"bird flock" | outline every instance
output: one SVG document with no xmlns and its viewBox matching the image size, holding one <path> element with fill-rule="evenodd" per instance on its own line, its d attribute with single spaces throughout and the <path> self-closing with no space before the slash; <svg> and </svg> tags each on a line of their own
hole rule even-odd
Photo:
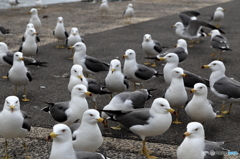
<svg viewBox="0 0 240 159">
<path fill-rule="evenodd" d="M 71 95 L 70 101 L 45 102 L 46 106 L 40 110 L 48 113 L 59 124 L 53 125 L 53 131 L 49 135 L 48 140 L 53 139 L 50 159 L 57 159 L 108 158 L 104 155 L 96 152 L 103 142 L 103 137 L 97 122 L 103 123 L 106 128 L 109 120 L 115 121 L 121 124 L 111 129 L 122 131 L 120 127 L 125 127 L 140 137 L 142 141 L 141 153 L 149 159 L 157 158 L 146 148 L 146 137 L 164 134 L 173 124 L 181 124 L 179 109 L 185 109 L 185 113 L 195 122 L 188 123 L 185 134 L 185 138 L 176 153 L 178 159 L 211 159 L 207 152 L 217 149 L 223 150 L 220 143 L 205 140 L 204 123 L 229 114 L 233 104 L 240 102 L 240 83 L 225 75 L 225 67 L 222 56 L 223 51 L 231 51 L 227 38 L 220 34 L 226 33 L 221 29 L 222 21 L 224 17 L 223 8 L 218 7 L 209 22 L 200 21 L 195 18 L 201 14 L 195 11 L 186 11 L 178 14 L 182 22 L 176 22 L 172 27 L 176 28 L 175 32 L 178 37 L 176 48 L 167 49 L 158 41 L 153 39 L 151 35 L 147 33 L 143 35 L 143 41 L 140 46 L 147 62 L 140 64 L 135 56 L 140 56 L 132 49 L 128 48 L 123 55 L 124 65 L 116 58 L 107 63 L 87 54 L 87 45 L 80 35 L 80 30 L 74 26 L 69 33 L 65 30 L 63 16 L 56 17 L 57 21 L 56 26 L 53 26 L 53 35 L 58 41 L 57 49 L 65 49 L 72 54 L 68 58 L 72 60 L 72 66 L 69 70 L 70 74 L 67 90 Z M 27 112 L 21 111 L 17 87 L 24 86 L 23 102 L 31 101 L 27 96 L 27 87 L 33 79 L 30 71 L 26 65 L 47 66 L 47 62 L 36 61 L 32 56 L 38 56 L 38 43 L 42 34 L 38 35 L 38 31 L 42 29 L 42 24 L 37 9 L 33 8 L 29 12 L 31 17 L 22 38 L 22 44 L 16 53 L 9 51 L 6 43 L 0 41 L 0 61 L 1 65 L 9 68 L 6 78 L 14 85 L 14 93 L 10 96 L 6 97 L 3 109 L 0 113 L 0 135 L 5 138 L 5 150 L 4 159 L 11 159 L 8 150 L 8 139 L 15 138 L 23 138 L 27 136 L 31 129 Z M 209 46 L 220 52 L 220 58 L 202 66 L 201 68 L 210 68 L 212 72 L 209 79 L 187 71 L 179 66 L 182 62 L 186 62 L 189 55 L 188 47 L 193 47 L 192 42 L 199 43 L 207 34 L 211 37 Z M 154 99 L 149 109 L 145 107 L 146 101 L 152 97 L 151 92 L 159 88 L 145 88 L 143 85 L 154 78 L 163 78 L 168 87 L 165 92 Z M 212 106 L 213 102 L 208 99 L 208 88 L 218 98 L 224 102 L 218 116 Z M 134 14 L 133 5 L 129 4 L 123 14 L 124 20 L 129 25 Z M 108 14 L 109 8 L 107 0 L 102 0 L 99 9 L 103 17 Z M 109 104 L 100 109 L 101 103 L 96 102 L 103 95 L 110 96 Z M 99 81 L 93 78 L 103 72 L 108 72 L 105 79 Z M 26 159 L 30 158 L 26 143 L 23 139 Z M 166 61 L 162 70 L 155 70 L 155 66 L 163 64 L 159 61 Z M 89 109 L 88 100 L 94 101 L 94 109 Z M 127 90 L 133 85 L 134 92 Z M 227 111 L 226 102 L 231 103 Z M 193 93 L 192 98 L 187 92 Z M 36 5 L 42 5 L 37 0 Z M 30 89 L 28 93 L 35 94 Z M 217 159 L 223 156 L 219 155 Z"/>
</svg>

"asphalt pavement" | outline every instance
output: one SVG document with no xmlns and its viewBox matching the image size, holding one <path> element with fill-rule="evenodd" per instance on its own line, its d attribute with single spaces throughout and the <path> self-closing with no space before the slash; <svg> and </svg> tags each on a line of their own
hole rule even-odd
<svg viewBox="0 0 240 159">
<path fill-rule="evenodd" d="M 30 102 L 21 102 L 21 109 L 27 112 L 31 117 L 31 125 L 38 128 L 46 128 L 50 131 L 55 122 L 48 113 L 39 110 L 47 105 L 42 102 L 56 102 L 70 100 L 70 95 L 67 89 L 69 78 L 62 77 L 65 73 L 70 73 L 70 69 L 72 65 L 72 61 L 68 59 L 70 56 L 70 51 L 66 49 L 56 49 L 57 42 L 39 46 L 39 53 L 36 57 L 37 60 L 46 61 L 49 63 L 49 67 L 38 67 L 30 66 L 29 68 L 33 75 L 33 81 L 27 85 L 27 92 Z M 123 64 L 124 60 L 122 57 L 127 49 L 133 49 L 137 54 L 137 59 L 138 63 L 144 63 L 145 59 L 141 47 L 143 35 L 147 33 L 152 35 L 152 38 L 158 40 L 164 46 L 170 48 L 174 47 L 178 39 L 171 25 L 180 20 L 177 14 L 172 15 L 115 29 L 93 34 L 85 35 L 84 38 L 87 48 L 87 54 L 101 60 L 109 63 L 113 58 L 118 58 Z M 198 10 L 201 14 L 199 17 L 200 20 L 208 21 L 216 7 L 220 6 L 226 9 L 224 22 L 221 27 L 229 41 L 233 51 L 223 53 L 223 61 L 226 67 L 226 75 L 240 81 L 239 72 L 240 62 L 240 56 L 238 55 L 240 48 L 239 41 L 240 29 L 239 8 L 240 4 L 240 0 L 236 0 L 203 8 Z M 207 140 L 216 141 L 226 141 L 236 139 L 240 137 L 240 106 L 237 102 L 233 107 L 231 113 L 223 118 L 218 118 L 204 123 L 205 135 Z M 193 72 L 204 77 L 209 78 L 211 72 L 210 69 L 199 69 L 203 65 L 208 64 L 217 58 L 209 56 L 215 51 L 209 47 L 210 36 L 202 39 L 200 44 L 195 44 L 193 48 L 188 48 L 189 52 L 187 60 L 178 66 L 186 70 Z M 172 124 L 169 130 L 163 134 L 155 137 L 148 137 L 148 142 L 153 143 L 152 147 L 155 155 L 160 158 L 173 158 L 176 152 L 162 152 L 159 148 L 155 149 L 158 143 L 172 145 L 176 148 L 183 140 L 182 134 L 186 131 L 186 126 L 191 120 L 186 114 L 182 108 L 180 114 L 181 125 Z M 99 124 L 102 131 L 103 136 L 109 139 L 109 143 L 104 144 L 104 149 L 111 154 L 112 147 L 111 142 L 112 139 L 117 144 L 118 140 L 124 139 L 140 141 L 139 137 L 125 128 L 119 131 L 103 128 L 103 125 Z M 29 148 L 33 158 L 48 158 L 51 143 L 44 140 L 44 134 L 35 131 L 41 135 L 36 138 L 33 132 L 27 139 L 34 141 Z M 156 88 L 157 90 L 152 92 L 153 95 L 151 99 L 147 101 L 146 107 L 150 107 L 153 100 L 158 97 L 162 97 L 167 86 L 164 82 L 163 77 L 158 77 L 144 83 L 144 88 Z M 13 94 L 13 86 L 7 79 L 0 79 L 1 84 L 0 91 L 0 103 L 4 103 L 6 97 Z M 222 101 L 217 98 L 209 91 L 208 98 L 214 102 L 213 106 L 215 111 L 220 111 Z M 102 95 L 97 98 L 97 106 L 101 110 L 110 100 L 108 95 Z M 224 148 L 234 151 L 240 151 L 240 141 L 225 144 Z M 112 158 L 133 158 L 135 157 L 127 155 L 128 151 L 121 153 L 121 149 L 116 146 L 114 151 L 118 150 L 118 156 L 112 156 Z M 102 84 L 107 72 L 102 72 L 91 76 L 96 79 Z M 22 154 L 16 150 L 21 149 L 19 144 L 11 152 L 14 158 L 21 158 Z M 155 69 L 162 73 L 163 63 L 158 62 Z M 22 99 L 23 87 L 18 91 L 18 97 Z M 141 142 L 136 142 L 139 144 L 130 146 L 141 148 Z M 93 109 L 93 103 L 89 100 L 89 107 Z M 110 127 L 118 123 L 110 122 Z M 230 158 L 240 159 L 239 155 Z M 4 68 L 1 72 L 7 72 L 8 69 Z M 125 142 L 121 146 L 129 147 Z M 136 155 L 135 158 L 140 158 L 143 156 Z M 3 152 L 3 142 L 0 151 Z M 134 89 L 132 84 L 129 91 Z M 130 148 L 129 153 L 133 153 Z M 0 109 L 3 109 L 1 104 Z"/>
</svg>

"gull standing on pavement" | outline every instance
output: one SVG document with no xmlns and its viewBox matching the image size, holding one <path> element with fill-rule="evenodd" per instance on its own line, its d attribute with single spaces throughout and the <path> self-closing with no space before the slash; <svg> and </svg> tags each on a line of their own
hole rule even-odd
<svg viewBox="0 0 240 159">
<path fill-rule="evenodd" d="M 109 10 L 108 1 L 106 0 L 102 0 L 102 1 L 99 8 L 100 11 L 102 16 L 106 16 L 106 14 L 107 14 Z"/>
<path fill-rule="evenodd" d="M 224 18 L 224 11 L 226 10 L 221 7 L 217 7 L 210 20 L 210 23 L 216 27 L 217 28 L 219 28 L 221 25 Z"/>
<path fill-rule="evenodd" d="M 38 32 L 42 26 L 41 21 L 38 16 L 38 12 L 37 9 L 33 8 L 30 10 L 31 11 L 27 13 L 31 14 L 31 19 L 30 17 L 29 23 L 35 24 L 34 25 L 34 27 Z"/>
<path fill-rule="evenodd" d="M 20 110 L 20 102 L 17 96 L 8 96 L 5 100 L 4 107 L 3 105 L 3 109 L 0 113 L 0 127 L 1 127 L 0 131 L 0 135 L 4 137 L 5 139 L 5 149 L 6 155 L 5 153 L 4 159 L 11 159 L 8 152 L 9 151 L 8 146 L 8 139 L 17 138 L 22 138 L 22 139 L 27 136 L 30 131 L 31 127 L 28 120 L 28 116 L 27 116 L 26 112 Z M 28 154 L 28 149 L 25 141 L 23 139 L 23 144 L 25 151 L 25 155 L 26 159 L 30 159 L 29 155 Z"/>
<path fill-rule="evenodd" d="M 14 55 L 14 59 L 13 64 L 11 68 L 8 73 L 8 77 L 10 82 L 15 86 L 14 90 L 14 94 L 17 95 L 17 86 L 23 85 L 24 87 L 24 99 L 21 100 L 24 101 L 30 101 L 26 96 L 26 85 L 30 82 L 32 81 L 32 77 L 30 71 L 26 68 L 24 63 L 23 60 L 23 54 L 20 52 L 16 52 Z"/>
<path fill-rule="evenodd" d="M 134 15 L 134 11 L 133 6 L 130 2 L 130 5 L 129 3 L 123 14 L 125 23 L 130 24 L 131 24 L 131 20 Z"/>
<path fill-rule="evenodd" d="M 153 40 L 150 34 L 145 34 L 143 38 L 143 41 L 141 45 L 143 51 L 148 57 L 152 56 L 156 56 L 162 52 L 162 47 L 159 41 L 155 40 Z M 151 66 L 155 67 L 156 66 L 155 61 Z M 143 63 L 146 65 L 150 65 L 150 64 L 148 61 L 147 63 Z"/>
<path fill-rule="evenodd" d="M 61 42 L 62 40 L 62 46 L 56 46 L 56 48 L 65 48 L 64 46 L 66 41 L 68 37 L 68 34 L 64 26 L 63 17 L 58 17 L 57 23 L 55 29 L 53 30 L 53 34 L 58 40 L 58 45 L 60 40 Z"/>
</svg>

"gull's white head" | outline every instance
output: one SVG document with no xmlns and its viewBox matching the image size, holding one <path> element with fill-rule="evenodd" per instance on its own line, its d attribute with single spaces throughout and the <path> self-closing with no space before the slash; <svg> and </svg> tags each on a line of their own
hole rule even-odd
<svg viewBox="0 0 240 159">
<path fill-rule="evenodd" d="M 63 17 L 58 17 L 57 23 L 58 22 L 59 23 L 63 23 Z"/>
<path fill-rule="evenodd" d="M 127 51 L 126 49 L 125 55 L 122 57 L 128 60 L 135 59 L 136 58 L 136 54 L 134 50 L 130 49 L 128 49 Z"/>
<path fill-rule="evenodd" d="M 187 44 L 186 40 L 182 39 L 179 39 L 177 42 L 176 48 L 177 47 L 187 48 Z"/>
<path fill-rule="evenodd" d="M 171 113 L 175 112 L 174 111 L 170 106 L 169 102 L 165 99 L 163 98 L 156 98 L 153 102 L 151 108 L 152 110 L 153 108 L 154 112 L 163 114 L 171 112 L 169 113 Z"/>
<path fill-rule="evenodd" d="M 202 138 L 204 139 L 205 134 L 204 129 L 202 124 L 198 122 L 192 122 L 187 125 L 187 130 L 184 134 L 186 138 Z"/>
<path fill-rule="evenodd" d="M 206 65 L 203 65 L 202 68 L 209 68 L 213 71 L 212 72 L 216 71 L 220 71 L 225 72 L 225 66 L 223 62 L 222 61 L 214 60 L 216 61 L 212 61 L 210 64 Z"/>
<path fill-rule="evenodd" d="M 208 34 L 211 35 L 211 39 L 212 38 L 217 35 L 221 35 L 222 34 L 218 31 L 220 30 L 215 29 L 213 30 Z"/>
<path fill-rule="evenodd" d="M 110 66 L 110 70 L 108 70 L 112 73 L 116 71 L 121 71 L 121 62 L 119 60 L 115 59 L 113 59 L 112 61 L 111 59 Z"/>
<path fill-rule="evenodd" d="M 216 10 L 217 11 L 224 11 L 226 10 L 221 7 L 217 7 Z"/>
<path fill-rule="evenodd" d="M 89 109 L 85 111 L 82 118 L 82 122 L 86 122 L 90 124 L 97 124 L 97 122 L 102 122 L 103 120 L 103 118 L 101 118 L 99 112 L 97 110 L 93 109 Z"/>
<path fill-rule="evenodd" d="M 39 13 L 38 12 L 37 9 L 33 8 L 30 10 L 31 11 L 27 13 L 34 15 Z"/>
<path fill-rule="evenodd" d="M 82 81 L 83 76 L 84 78 L 83 73 L 83 69 L 81 65 L 75 64 L 74 64 L 71 69 L 70 74 L 71 72 L 71 76 L 74 76 L 80 78 Z"/>
<path fill-rule="evenodd" d="M 69 48 L 74 48 L 76 52 L 77 51 L 84 51 L 86 54 L 86 45 L 82 42 L 78 42 L 74 44 L 75 45 Z"/>
<path fill-rule="evenodd" d="M 31 35 L 32 36 L 37 35 L 37 33 L 35 29 L 33 28 L 29 28 L 26 33 L 28 34 L 26 35 Z"/>
<path fill-rule="evenodd" d="M 130 2 L 130 5 L 129 3 L 127 7 L 129 8 L 133 8 L 133 6 Z"/>
<path fill-rule="evenodd" d="M 34 24 L 32 23 L 28 23 L 26 27 L 26 29 L 33 28 L 34 28 Z"/>
<path fill-rule="evenodd" d="M 23 54 L 21 52 L 18 52 L 14 53 L 14 61 L 23 61 L 24 57 L 23 59 Z"/>
<path fill-rule="evenodd" d="M 71 29 L 71 34 L 74 35 L 74 36 L 80 34 L 78 32 L 78 28 L 74 27 Z"/>
<path fill-rule="evenodd" d="M 62 143 L 66 142 L 70 142 L 72 141 L 72 137 L 70 128 L 67 125 L 63 124 L 56 124 L 53 128 L 53 132 L 49 134 L 48 140 L 49 139 L 51 139 L 52 137 L 53 141 L 62 142 Z"/>
<path fill-rule="evenodd" d="M 179 78 L 186 77 L 186 74 L 184 74 L 184 70 L 182 68 L 178 67 L 174 68 L 171 72 L 172 78 Z"/>
<path fill-rule="evenodd" d="M 207 86 L 205 84 L 201 83 L 197 83 L 195 84 L 193 89 L 191 89 L 191 92 L 195 94 L 196 95 L 207 95 L 208 91 Z"/>
<path fill-rule="evenodd" d="M 20 105 L 19 98 L 15 96 L 9 96 L 5 99 L 4 108 L 2 109 L 10 111 L 13 113 L 15 112 L 13 111 L 20 111 Z"/>
<path fill-rule="evenodd" d="M 145 34 L 143 38 L 143 40 L 147 42 L 152 40 L 151 35 L 149 34 Z"/>
<path fill-rule="evenodd" d="M 86 95 L 87 95 L 91 96 L 92 94 L 88 91 L 86 86 L 82 84 L 77 84 L 79 85 L 75 85 L 72 90 L 71 95 L 74 96 L 82 97 L 86 97 Z"/>
<path fill-rule="evenodd" d="M 163 57 L 158 58 L 162 61 L 165 61 L 169 63 L 178 63 L 179 61 L 178 55 L 174 53 L 169 53 Z"/>
</svg>

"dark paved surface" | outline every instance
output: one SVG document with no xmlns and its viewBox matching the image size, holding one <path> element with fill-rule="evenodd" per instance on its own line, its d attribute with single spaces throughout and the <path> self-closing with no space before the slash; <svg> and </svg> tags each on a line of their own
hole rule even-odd
<svg viewBox="0 0 240 159">
<path fill-rule="evenodd" d="M 41 102 L 53 102 L 64 101 L 70 99 L 70 95 L 67 90 L 67 87 L 69 79 L 60 77 L 65 73 L 69 73 L 73 62 L 67 58 L 70 56 L 70 51 L 66 49 L 56 49 L 57 42 L 39 47 L 40 52 L 36 59 L 49 62 L 49 67 L 29 67 L 33 75 L 33 81 L 27 85 L 28 95 L 32 102 L 21 102 L 21 108 L 29 113 L 31 117 L 31 123 L 33 126 L 49 128 L 56 124 L 48 113 L 42 112 L 39 110 L 47 105 Z M 84 37 L 87 47 L 87 54 L 109 63 L 114 58 L 119 57 L 120 61 L 124 62 L 122 56 L 127 49 L 132 49 L 136 51 L 137 55 L 137 61 L 143 64 L 145 55 L 142 53 L 140 45 L 144 34 L 147 33 L 151 34 L 153 38 L 159 40 L 165 46 L 172 47 L 176 44 L 177 38 L 171 26 L 176 23 L 180 18 L 176 15 L 166 17 L 120 28 L 95 34 L 87 35 Z M 236 0 L 230 2 L 204 8 L 199 10 L 201 14 L 199 19 L 207 21 L 216 7 L 220 6 L 226 9 L 224 24 L 221 29 L 225 31 L 233 51 L 224 53 L 223 57 L 226 68 L 226 75 L 240 81 L 239 72 L 240 61 L 239 52 L 240 48 L 239 44 L 240 26 L 239 12 L 240 1 Z M 206 139 L 214 141 L 230 140 L 238 138 L 240 133 L 240 114 L 239 116 L 240 109 L 239 104 L 235 104 L 230 115 L 228 115 L 224 118 L 217 118 L 204 124 Z M 214 52 L 209 46 L 210 37 L 206 37 L 200 44 L 196 44 L 193 48 L 189 48 L 189 54 L 188 58 L 180 67 L 187 70 L 208 78 L 211 72 L 210 70 L 203 70 L 199 67 L 210 62 L 215 59 L 208 56 Z M 169 130 L 162 135 L 148 138 L 150 142 L 155 142 L 179 145 L 183 140 L 182 135 L 186 129 L 186 125 L 191 121 L 182 108 L 180 119 L 183 123 L 179 125 L 172 124 Z M 153 93 L 153 97 L 147 103 L 146 107 L 149 107 L 154 99 L 162 96 L 166 88 L 166 85 L 162 77 L 158 77 L 144 84 L 145 88 L 158 88 Z M 134 139 L 139 140 L 139 137 L 125 129 L 118 131 L 102 128 L 103 136 L 108 136 L 112 137 Z M 12 85 L 8 80 L 0 79 L 1 83 L 0 92 L 0 103 L 4 103 L 4 99 L 13 93 L 13 89 Z M 100 109 L 108 103 L 109 99 L 108 94 L 97 98 L 98 106 Z M 221 106 L 221 101 L 213 96 L 209 90 L 208 98 L 215 103 L 214 110 L 219 111 Z M 235 142 L 224 145 L 224 147 L 230 150 L 240 150 L 240 142 Z M 107 73 L 106 71 L 92 76 L 102 83 Z M 162 65 L 159 63 L 156 69 L 162 72 Z M 23 89 L 19 89 L 18 98 L 23 94 Z M 91 100 L 88 105 L 93 108 Z M 41 86 L 47 87 L 42 90 Z M 112 126 L 118 123 L 111 123 Z M 133 89 L 132 84 L 130 90 Z"/>
</svg>

